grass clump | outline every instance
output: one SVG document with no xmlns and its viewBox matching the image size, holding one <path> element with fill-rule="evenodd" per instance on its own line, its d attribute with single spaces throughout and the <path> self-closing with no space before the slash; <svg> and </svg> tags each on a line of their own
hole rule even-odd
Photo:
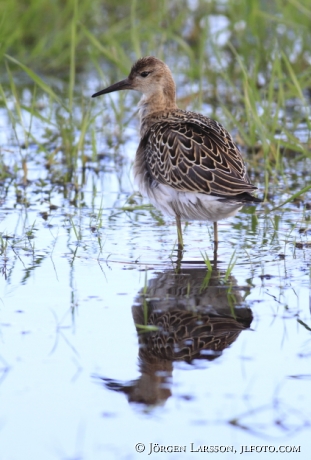
<svg viewBox="0 0 311 460">
<path fill-rule="evenodd" d="M 284 178 L 284 153 L 293 152 L 300 158 L 310 159 L 310 77 L 311 7 L 307 0 L 276 1 L 268 4 L 258 0 L 229 0 L 225 2 L 199 0 L 194 3 L 184 0 L 177 2 L 166 0 L 145 2 L 129 1 L 70 0 L 66 2 L 41 0 L 13 0 L 0 3 L 0 68 L 0 107 L 6 111 L 11 123 L 11 133 L 7 145 L 14 139 L 19 147 L 16 151 L 15 170 L 21 170 L 27 180 L 28 145 L 33 142 L 37 147 L 37 153 L 43 154 L 50 173 L 64 182 L 79 182 L 76 175 L 79 168 L 85 168 L 88 162 L 96 162 L 98 141 L 97 133 L 104 128 L 105 151 L 122 144 L 124 129 L 131 122 L 133 101 L 123 95 L 117 100 L 107 97 L 103 103 L 108 109 L 99 128 L 97 121 L 103 106 L 91 101 L 90 96 L 98 87 L 124 77 L 134 60 L 143 55 L 153 54 L 169 63 L 177 82 L 179 105 L 184 108 L 198 110 L 221 121 L 234 134 L 240 145 L 251 154 L 248 161 L 251 173 L 257 171 L 260 183 L 264 184 L 266 198 L 271 192 L 271 187 Z M 38 122 L 44 131 L 38 134 Z M 301 136 L 301 125 L 306 128 Z"/>
</svg>

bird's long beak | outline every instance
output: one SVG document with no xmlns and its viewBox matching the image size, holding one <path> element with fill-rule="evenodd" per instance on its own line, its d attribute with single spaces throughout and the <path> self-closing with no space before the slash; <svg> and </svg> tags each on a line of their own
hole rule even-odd
<svg viewBox="0 0 311 460">
<path fill-rule="evenodd" d="M 130 82 L 128 78 L 125 79 L 114 84 L 105 89 L 102 90 L 92 95 L 93 98 L 101 95 L 117 91 L 128 89 L 132 89 L 131 83 Z"/>
</svg>

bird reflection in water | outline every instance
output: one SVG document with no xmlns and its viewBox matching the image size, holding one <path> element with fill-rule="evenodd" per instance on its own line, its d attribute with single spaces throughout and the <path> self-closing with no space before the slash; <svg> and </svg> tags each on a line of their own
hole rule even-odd
<svg viewBox="0 0 311 460">
<path fill-rule="evenodd" d="M 222 355 L 223 350 L 232 344 L 243 330 L 248 329 L 252 321 L 252 312 L 246 305 L 245 298 L 249 292 L 250 287 L 237 287 L 235 278 L 231 276 L 224 283 L 225 273 L 214 269 L 211 273 L 201 268 L 187 268 L 176 274 L 174 270 L 161 272 L 154 278 L 140 291 L 132 308 L 132 312 L 138 335 L 139 345 L 139 368 L 141 375 L 137 380 L 124 383 L 105 378 L 101 378 L 107 388 L 127 394 L 129 402 L 142 403 L 146 405 L 154 405 L 163 404 L 171 395 L 171 388 L 173 365 L 174 361 L 183 361 L 195 366 L 198 360 L 212 361 Z"/>
</svg>

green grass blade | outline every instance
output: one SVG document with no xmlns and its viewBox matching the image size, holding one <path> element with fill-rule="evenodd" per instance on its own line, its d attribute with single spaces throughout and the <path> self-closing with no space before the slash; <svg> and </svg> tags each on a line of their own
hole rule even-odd
<svg viewBox="0 0 311 460">
<path fill-rule="evenodd" d="M 28 67 L 20 62 L 16 59 L 6 54 L 5 55 L 5 56 L 8 60 L 17 65 L 23 70 L 27 73 L 27 74 L 33 81 L 35 83 L 56 102 L 63 107 L 64 107 L 61 101 L 54 91 L 53 91 L 51 87 L 46 84 L 37 74 Z"/>
</svg>

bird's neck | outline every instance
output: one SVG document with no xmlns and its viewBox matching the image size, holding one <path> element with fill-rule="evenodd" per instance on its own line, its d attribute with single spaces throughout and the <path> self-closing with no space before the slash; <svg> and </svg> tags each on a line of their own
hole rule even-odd
<svg viewBox="0 0 311 460">
<path fill-rule="evenodd" d="M 164 91 L 160 91 L 156 93 L 149 95 L 143 95 L 139 103 L 140 127 L 140 132 L 141 136 L 143 136 L 152 123 L 152 119 L 157 115 L 158 116 L 161 112 L 165 112 L 178 109 L 176 102 L 175 90 L 171 90 L 169 93 L 167 89 Z"/>
</svg>

